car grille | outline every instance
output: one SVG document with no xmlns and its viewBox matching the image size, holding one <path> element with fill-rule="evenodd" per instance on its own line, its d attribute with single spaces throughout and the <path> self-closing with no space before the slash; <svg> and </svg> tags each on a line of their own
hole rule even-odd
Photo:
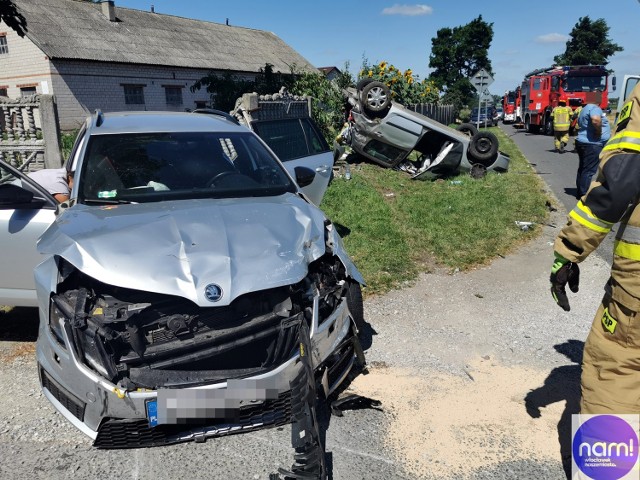
<svg viewBox="0 0 640 480">
<path fill-rule="evenodd" d="M 166 445 L 183 441 L 179 438 L 189 433 L 189 425 L 161 425 L 154 427 L 150 427 L 147 420 L 108 420 L 102 423 L 98 431 L 94 446 L 101 449 L 117 449 L 147 447 Z M 268 400 L 259 405 L 249 405 L 239 408 L 237 418 L 233 420 L 233 427 L 242 427 L 222 431 L 212 436 L 221 436 L 236 433 L 242 433 L 253 430 L 281 426 L 291 422 L 291 395 L 289 391 L 279 395 L 278 399 Z M 213 419 L 209 422 L 202 425 L 206 427 L 224 426 L 229 424 L 229 419 Z M 194 429 L 201 430 L 200 424 L 193 424 Z"/>
<path fill-rule="evenodd" d="M 84 421 L 84 413 L 86 404 L 78 399 L 62 387 L 49 376 L 45 370 L 41 366 L 40 373 L 42 387 L 49 391 L 53 397 L 61 403 L 63 407 L 67 409 L 70 413 L 81 421 Z"/>
</svg>

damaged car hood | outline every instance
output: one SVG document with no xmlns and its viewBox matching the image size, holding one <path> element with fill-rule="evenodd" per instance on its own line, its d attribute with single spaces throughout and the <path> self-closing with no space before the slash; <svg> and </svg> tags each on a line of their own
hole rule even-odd
<svg viewBox="0 0 640 480">
<path fill-rule="evenodd" d="M 202 306 L 227 305 L 235 298 L 245 293 L 294 283 L 303 279 L 307 273 L 308 264 L 325 253 L 325 219 L 322 212 L 294 194 L 288 194 L 277 197 L 237 199 L 202 199 L 147 203 L 97 206 L 76 205 L 63 212 L 38 241 L 39 253 L 60 256 L 84 273 L 105 283 L 122 287 L 185 297 Z M 208 299 L 205 290 L 213 285 L 213 290 L 222 295 L 218 300 Z M 346 257 L 339 242 L 337 255 Z"/>
</svg>

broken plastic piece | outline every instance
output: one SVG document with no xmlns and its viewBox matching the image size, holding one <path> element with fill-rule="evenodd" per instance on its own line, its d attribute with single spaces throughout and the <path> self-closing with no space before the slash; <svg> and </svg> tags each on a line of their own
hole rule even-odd
<svg viewBox="0 0 640 480">
<path fill-rule="evenodd" d="M 331 402 L 331 413 L 336 416 L 342 417 L 345 410 L 372 409 L 382 411 L 382 408 L 376 408 L 381 406 L 381 401 L 358 395 L 352 394 Z"/>
</svg>

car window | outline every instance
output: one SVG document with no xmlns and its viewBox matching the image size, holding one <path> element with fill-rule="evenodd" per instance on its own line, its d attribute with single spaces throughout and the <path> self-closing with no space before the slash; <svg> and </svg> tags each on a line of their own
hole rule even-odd
<svg viewBox="0 0 640 480">
<path fill-rule="evenodd" d="M 307 156 L 324 152 L 330 149 L 324 140 L 314 128 L 309 119 L 305 118 L 303 119 L 287 119 L 279 120 L 254 122 L 252 126 L 254 130 L 276 154 L 280 160 L 284 162 Z"/>
<path fill-rule="evenodd" d="M 278 195 L 288 191 L 293 192 L 297 189 L 284 170 L 253 133 L 230 133 L 197 132 L 193 133 L 157 133 L 102 135 L 93 135 L 88 142 L 79 183 L 79 200 L 84 203 L 150 202 L 171 199 L 198 198 L 212 196 L 219 198 Z"/>
<path fill-rule="evenodd" d="M 406 151 L 374 139 L 368 142 L 363 151 L 368 155 L 386 162 L 393 162 L 407 153 Z"/>
</svg>

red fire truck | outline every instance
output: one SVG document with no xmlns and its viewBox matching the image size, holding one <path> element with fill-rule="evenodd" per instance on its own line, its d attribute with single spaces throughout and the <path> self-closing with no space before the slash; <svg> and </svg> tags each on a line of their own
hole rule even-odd
<svg viewBox="0 0 640 480">
<path fill-rule="evenodd" d="M 592 103 L 597 104 L 604 109 L 608 107 L 608 74 L 605 66 L 556 66 L 533 71 L 526 75 L 521 85 L 521 108 L 520 117 L 517 121 L 522 122 L 527 131 L 534 133 L 541 131 L 549 135 L 553 134 L 553 126 L 551 115 L 553 108 L 557 106 L 560 99 L 564 99 L 573 110 L 580 106 Z"/>
<path fill-rule="evenodd" d="M 508 91 L 504 94 L 502 103 L 503 113 L 503 123 L 512 123 L 516 122 L 519 114 L 520 102 L 520 87 L 518 87 L 513 91 Z"/>
</svg>

